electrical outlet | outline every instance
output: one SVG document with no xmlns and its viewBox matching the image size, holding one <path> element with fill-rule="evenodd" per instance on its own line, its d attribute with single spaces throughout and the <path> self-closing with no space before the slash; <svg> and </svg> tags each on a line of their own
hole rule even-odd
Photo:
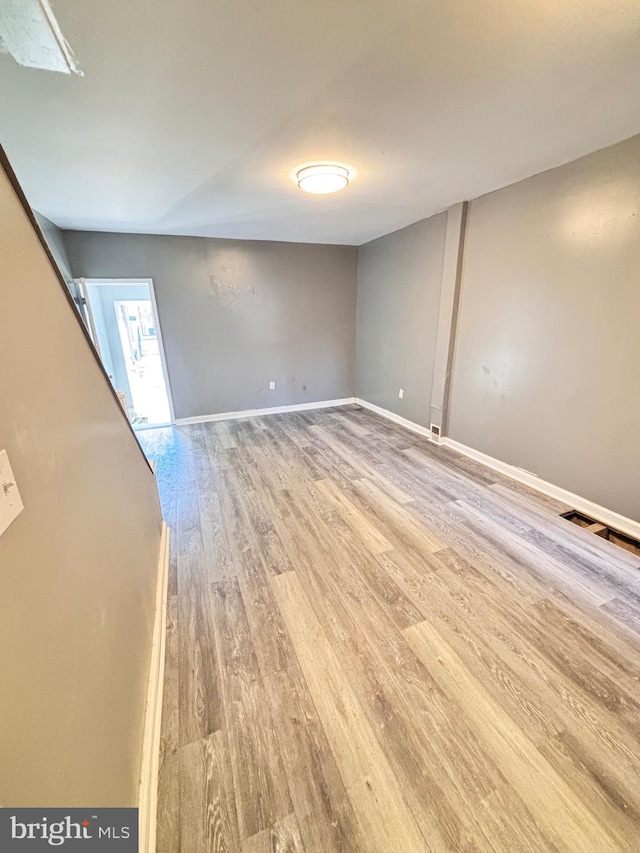
<svg viewBox="0 0 640 853">
<path fill-rule="evenodd" d="M 270 381 L 269 384 L 269 389 L 271 390 L 275 390 L 276 386 L 276 382 L 274 381 Z"/>
<path fill-rule="evenodd" d="M 398 395 L 400 399 L 403 399 L 404 397 L 404 389 L 400 388 L 399 391 Z"/>
</svg>

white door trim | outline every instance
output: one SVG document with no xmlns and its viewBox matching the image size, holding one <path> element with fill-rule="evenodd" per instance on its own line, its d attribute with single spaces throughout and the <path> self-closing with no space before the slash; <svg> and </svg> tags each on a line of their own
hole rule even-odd
<svg viewBox="0 0 640 853">
<path fill-rule="evenodd" d="M 91 338 L 102 363 L 104 365 L 94 320 L 93 314 L 86 287 L 86 280 L 83 278 L 74 279 L 83 302 L 82 307 L 84 311 L 83 321 L 86 318 Z"/>
<path fill-rule="evenodd" d="M 153 278 L 140 278 L 130 277 L 128 278 L 115 278 L 111 279 L 103 278 L 86 278 L 74 279 L 79 283 L 83 284 L 110 285 L 116 286 L 130 284 L 147 284 L 149 288 L 151 304 L 156 326 L 160 357 L 167 394 L 170 412 L 171 424 L 175 424 L 176 420 L 172 393 L 166 360 L 164 345 L 158 310 Z M 88 304 L 88 298 L 85 293 L 85 297 Z"/>
</svg>

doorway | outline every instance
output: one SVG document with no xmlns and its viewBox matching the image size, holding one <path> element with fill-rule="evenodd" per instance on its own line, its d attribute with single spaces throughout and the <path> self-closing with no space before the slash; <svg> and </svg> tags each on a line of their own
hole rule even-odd
<svg viewBox="0 0 640 853">
<path fill-rule="evenodd" d="M 79 279 L 78 283 L 84 301 L 90 333 L 103 364 L 134 429 L 142 429 L 171 424 L 174 419 L 166 365 L 152 281 L 148 279 L 121 279 L 115 280 Z"/>
</svg>

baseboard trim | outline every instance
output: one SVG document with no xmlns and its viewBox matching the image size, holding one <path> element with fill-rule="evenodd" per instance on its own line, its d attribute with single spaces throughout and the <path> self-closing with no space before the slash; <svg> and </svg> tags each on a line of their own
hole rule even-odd
<svg viewBox="0 0 640 853">
<path fill-rule="evenodd" d="M 229 420 L 275 414 L 343 406 L 357 402 L 355 397 L 313 402 L 240 411 L 230 412 L 176 419 L 175 424 L 179 426 L 209 422 Z"/>
<path fill-rule="evenodd" d="M 453 450 L 540 492 L 559 501 L 605 525 L 621 532 L 635 539 L 640 539 L 640 523 L 626 517 L 538 477 L 533 473 L 501 461 L 450 438 L 444 438 L 442 443 Z"/>
<path fill-rule="evenodd" d="M 432 438 L 431 432 L 429 428 L 420 425 L 392 412 L 360 398 L 356 398 L 355 402 L 364 408 L 374 412 L 387 419 L 402 426 L 411 431 L 419 434 L 430 439 Z"/>
<path fill-rule="evenodd" d="M 510 478 L 559 501 L 605 525 L 635 539 L 640 539 L 640 523 L 626 517 L 538 477 L 533 473 L 501 461 L 450 438 L 442 437 L 440 444 L 476 461 Z M 430 430 L 385 409 L 360 398 L 356 398 L 356 403 L 400 425 L 433 441 Z"/>
<path fill-rule="evenodd" d="M 156 847 L 157 796 L 158 784 L 160 740 L 162 709 L 166 637 L 168 580 L 170 531 L 167 525 L 163 522 L 159 554 L 154 625 L 150 668 L 146 704 L 138 804 L 139 804 L 139 853 L 155 853 Z"/>
</svg>

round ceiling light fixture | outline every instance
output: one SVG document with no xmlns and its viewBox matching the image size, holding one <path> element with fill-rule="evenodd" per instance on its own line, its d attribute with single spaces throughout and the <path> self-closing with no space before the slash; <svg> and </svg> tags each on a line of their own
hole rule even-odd
<svg viewBox="0 0 640 853">
<path fill-rule="evenodd" d="M 308 164 L 296 172 L 296 178 L 299 188 L 306 192 L 317 194 L 328 194 L 342 190 L 349 184 L 350 172 L 348 168 L 342 165 L 327 163 Z"/>
</svg>

